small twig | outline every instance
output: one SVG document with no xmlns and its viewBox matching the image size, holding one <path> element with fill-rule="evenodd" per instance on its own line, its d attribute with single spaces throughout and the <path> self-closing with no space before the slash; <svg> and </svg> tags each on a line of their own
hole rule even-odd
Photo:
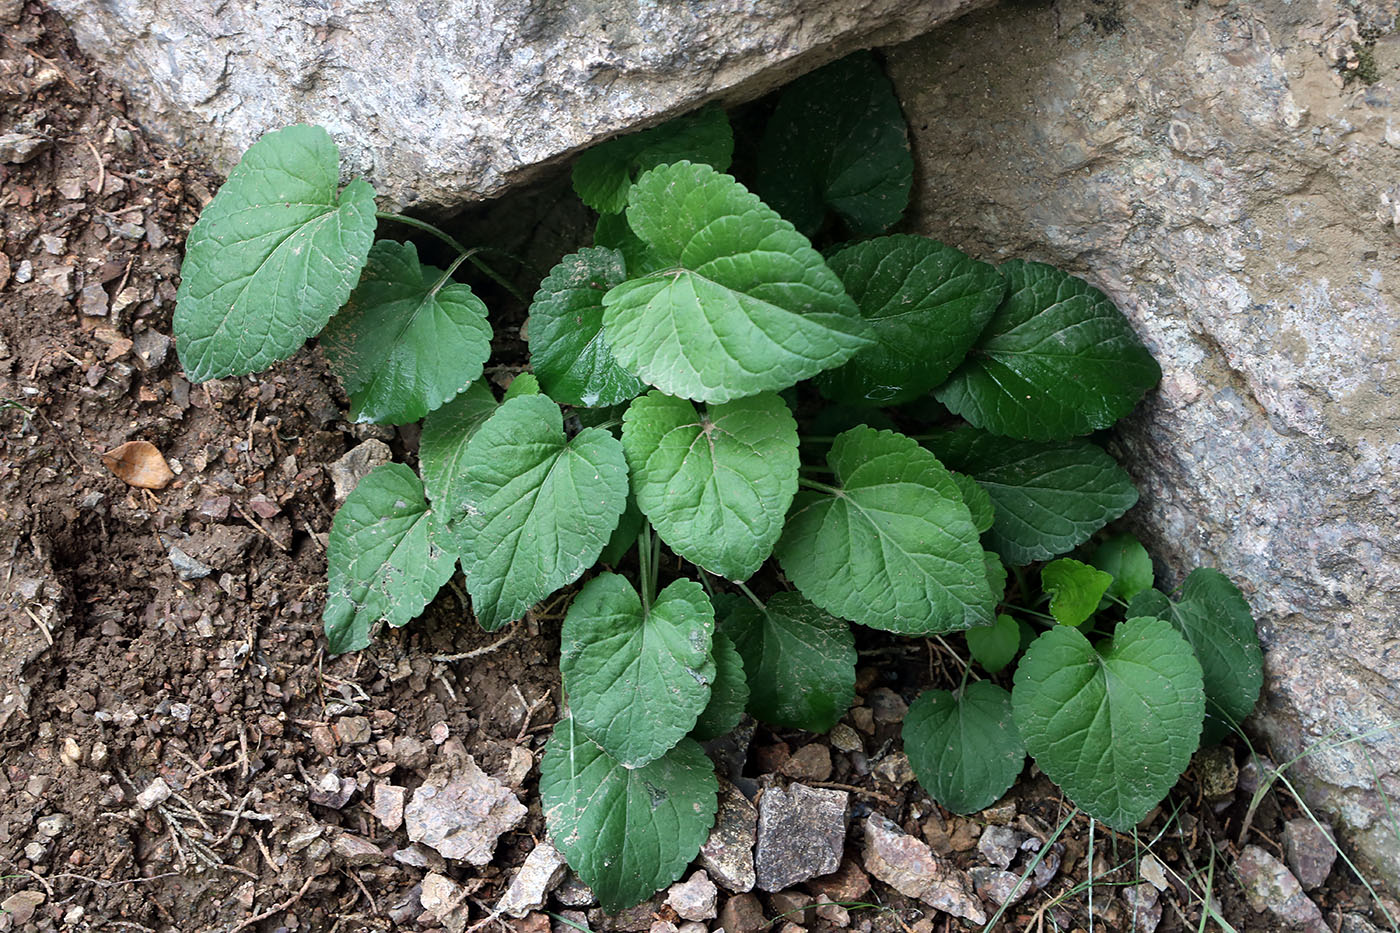
<svg viewBox="0 0 1400 933">
<path fill-rule="evenodd" d="M 491 644 L 468 652 L 446 655 L 433 655 L 430 659 L 436 662 L 451 662 L 479 657 L 497 650 L 515 638 L 514 631 L 510 631 L 502 638 Z"/>
<path fill-rule="evenodd" d="M 897 801 L 882 793 L 848 784 L 828 781 L 829 782 L 808 782 L 809 786 L 822 788 L 843 790 L 876 799 L 889 806 L 897 805 Z"/>
<path fill-rule="evenodd" d="M 49 629 L 28 606 L 23 607 L 25 612 L 39 629 L 50 647 L 54 646 L 54 641 Z"/>
<path fill-rule="evenodd" d="M 268 530 L 244 509 L 241 504 L 234 502 L 234 506 L 241 516 L 246 520 L 258 531 L 272 543 L 275 547 L 284 552 L 288 552 L 289 548 L 274 538 Z"/>
<path fill-rule="evenodd" d="M 380 912 L 377 903 L 362 881 L 352 872 L 342 868 L 342 873 L 349 877 L 355 884 L 369 902 L 372 910 L 372 915 L 378 916 Z"/>
<path fill-rule="evenodd" d="M 309 888 L 316 878 L 315 874 L 307 877 L 302 886 L 297 893 L 284 901 L 261 913 L 248 918 L 231 928 L 230 933 L 235 933 L 271 917 L 278 913 L 287 909 L 299 901 Z"/>
</svg>

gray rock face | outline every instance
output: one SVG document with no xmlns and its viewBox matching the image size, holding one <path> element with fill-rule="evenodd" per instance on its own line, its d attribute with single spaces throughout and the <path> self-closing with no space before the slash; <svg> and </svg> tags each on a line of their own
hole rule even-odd
<svg viewBox="0 0 1400 933">
<path fill-rule="evenodd" d="M 468 757 L 461 760 L 453 773 L 447 774 L 436 768 L 414 793 L 405 810 L 404 817 L 409 839 L 433 848 L 445 858 L 463 860 L 475 866 L 487 865 L 492 857 L 498 837 L 519 825 L 528 812 L 514 793 L 494 778 L 486 774 Z"/>
<path fill-rule="evenodd" d="M 743 893 L 751 890 L 756 882 L 753 852 L 757 837 L 758 811 L 737 788 L 727 782 L 722 782 L 716 822 L 699 854 L 699 863 L 717 883 L 734 893 Z"/>
<path fill-rule="evenodd" d="M 1317 905 L 1304 893 L 1298 881 L 1278 859 L 1257 846 L 1249 845 L 1244 847 L 1235 864 L 1235 871 L 1250 907 L 1256 912 L 1269 912 L 1287 926 L 1311 933 L 1324 933 L 1328 928 Z"/>
<path fill-rule="evenodd" d="M 754 857 L 757 886 L 764 891 L 777 892 L 803 881 L 833 872 L 839 868 L 843 854 L 849 801 L 847 792 L 813 788 L 794 782 L 786 791 L 777 786 L 767 788 L 759 800 L 757 835 Z"/>
<path fill-rule="evenodd" d="M 542 909 L 548 895 L 562 880 L 567 871 L 567 866 L 564 856 L 550 842 L 540 842 L 530 853 L 496 906 L 496 912 L 516 918 L 522 918 L 531 911 Z"/>
<path fill-rule="evenodd" d="M 918 898 L 936 909 L 978 924 L 986 923 L 986 916 L 975 890 L 972 878 L 951 862 L 938 859 L 927 844 L 901 830 L 899 826 L 879 814 L 870 814 L 864 826 L 863 863 L 866 871 L 908 897 Z"/>
<path fill-rule="evenodd" d="M 888 64 L 913 129 L 918 178 L 913 227 L 990 261 L 1021 255 L 1065 266 L 1105 290 L 1131 319 L 1165 370 L 1162 384 L 1123 426 L 1117 450 L 1144 494 L 1135 516 L 1169 587 L 1194 565 L 1219 567 L 1240 585 L 1255 611 L 1266 653 L 1267 687 L 1254 721 L 1284 761 L 1311 749 L 1291 770 L 1378 874 L 1400 887 L 1400 844 L 1388 827 L 1370 758 L 1388 795 L 1400 791 L 1400 743 L 1386 726 L 1400 720 L 1400 650 L 1395 639 L 1395 606 L 1400 603 L 1400 412 L 1393 393 L 1400 384 L 1400 87 L 1394 65 L 1400 55 L 1393 8 L 1376 0 L 1178 4 L 1133 0 L 1108 6 L 1087 0 L 1065 0 L 1053 6 L 1011 5 L 982 12 L 890 52 Z M 1379 66 L 1348 84 L 1342 73 L 1360 62 L 1360 48 Z"/>
<path fill-rule="evenodd" d="M 144 122 L 183 144 L 196 145 L 226 168 L 265 131 L 294 122 L 321 123 L 333 133 L 353 169 L 368 176 L 389 204 L 443 207 L 498 194 L 537 171 L 539 166 L 621 131 L 679 114 L 709 99 L 745 100 L 857 48 L 906 40 L 987 0 L 936 0 L 912 5 L 895 0 L 716 0 L 702 4 L 615 0 L 464 0 L 426 5 L 405 0 L 354 0 L 338 4 L 269 4 L 215 0 L 58 0 L 81 45 L 128 88 Z"/>
</svg>

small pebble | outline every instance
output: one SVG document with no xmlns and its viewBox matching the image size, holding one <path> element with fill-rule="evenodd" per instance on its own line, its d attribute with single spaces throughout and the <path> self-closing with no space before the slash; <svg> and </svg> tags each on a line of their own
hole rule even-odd
<svg viewBox="0 0 1400 933">
<path fill-rule="evenodd" d="M 137 804 L 144 810 L 150 810 L 169 799 L 173 792 L 163 777 L 157 776 L 136 797 Z"/>
</svg>

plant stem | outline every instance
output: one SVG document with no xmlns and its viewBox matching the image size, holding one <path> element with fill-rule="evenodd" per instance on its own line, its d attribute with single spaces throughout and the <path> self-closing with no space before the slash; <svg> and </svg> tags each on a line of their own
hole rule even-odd
<svg viewBox="0 0 1400 933">
<path fill-rule="evenodd" d="M 653 561 L 651 523 L 643 521 L 639 535 L 638 556 L 640 581 L 640 592 L 644 613 L 649 615 L 654 583 L 653 576 L 655 569 Z"/>
<path fill-rule="evenodd" d="M 814 481 L 800 476 L 798 480 L 799 486 L 802 486 L 819 491 L 825 492 L 832 495 L 839 496 L 843 495 L 842 490 L 832 486 Z"/>
<path fill-rule="evenodd" d="M 755 594 L 743 583 L 740 582 L 735 584 L 740 591 L 757 607 L 760 612 L 766 615 L 767 611 L 765 606 Z"/>
<path fill-rule="evenodd" d="M 380 211 L 376 213 L 377 219 L 395 222 L 424 231 L 435 236 L 447 245 L 456 250 L 479 270 L 494 281 L 519 301 L 528 304 L 530 300 L 507 280 L 484 263 L 474 255 L 475 250 L 468 250 L 462 243 L 434 225 L 419 219 L 396 213 Z"/>
</svg>

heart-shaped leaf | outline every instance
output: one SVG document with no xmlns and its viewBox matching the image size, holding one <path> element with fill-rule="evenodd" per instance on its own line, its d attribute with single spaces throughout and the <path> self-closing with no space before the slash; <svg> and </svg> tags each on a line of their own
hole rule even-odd
<svg viewBox="0 0 1400 933">
<path fill-rule="evenodd" d="M 585 151 L 575 164 L 572 177 L 575 191 L 587 205 L 602 214 L 616 214 L 626 208 L 630 188 L 642 172 L 661 164 L 683 161 L 707 164 L 719 171 L 727 170 L 733 155 L 734 141 L 728 118 L 721 106 L 713 103 L 656 127 L 604 142 Z"/>
<path fill-rule="evenodd" d="M 783 528 L 786 513 L 797 488 L 799 462 L 797 425 L 788 407 L 776 394 L 769 393 L 710 406 L 702 416 L 691 402 L 654 392 L 634 401 L 626 413 L 622 439 L 631 472 L 636 501 L 662 538 L 677 554 L 711 572 L 739 582 L 748 579 L 768 557 Z"/>
<path fill-rule="evenodd" d="M 740 723 L 747 705 L 750 693 L 743 660 L 728 636 L 718 631 L 714 634 L 713 651 L 716 672 L 709 702 L 699 718 L 692 733 L 693 737 L 701 741 L 708 741 L 729 733 Z"/>
<path fill-rule="evenodd" d="M 1003 436 L 1041 440 L 1065 439 L 1109 427 L 1132 409 L 1143 394 L 1160 380 L 1161 370 L 1111 300 L 1087 283 L 1049 265 L 1012 260 L 999 268 L 1009 287 L 1006 297 L 965 363 L 935 393 L 939 401 L 977 427 Z"/>
<path fill-rule="evenodd" d="M 1011 694 L 985 680 L 968 684 L 959 695 L 943 690 L 927 690 L 910 705 L 903 726 L 904 750 L 919 782 L 935 801 L 955 812 L 965 814 L 984 809 L 1000 798 L 1013 784 L 1024 766 L 1026 750 L 1013 722 Z"/>
<path fill-rule="evenodd" d="M 1151 558 L 1143 545 L 1132 534 L 1124 533 L 1113 536 L 1102 542 L 1096 549 L 1091 560 L 1092 565 L 1112 575 L 1114 579 L 1106 594 L 1128 603 L 1140 593 L 1152 589 L 1154 581 L 1154 571 Z"/>
<path fill-rule="evenodd" d="M 798 493 L 787 526 L 775 552 L 786 575 L 807 598 L 824 610 L 862 624 L 904 634 L 947 632 L 993 622 L 991 594 L 980 539 L 955 481 L 935 456 L 912 440 L 893 432 L 857 427 L 837 436 L 827 459 L 835 475 L 836 488 L 803 481 L 820 491 Z"/>
<path fill-rule="evenodd" d="M 1070 558 L 1061 558 L 1047 564 L 1041 569 L 1042 588 L 1050 597 L 1049 611 L 1060 624 L 1077 626 L 1088 620 L 1095 612 L 1113 580 L 1112 575 Z"/>
<path fill-rule="evenodd" d="M 586 737 L 570 718 L 557 723 L 540 765 L 540 792 L 549 835 L 581 880 L 591 888 L 605 911 L 612 913 L 634 906 L 677 878 L 698 852 L 713 825 L 718 805 L 718 783 L 711 763 L 695 740 L 685 738 L 662 757 L 634 770 L 614 760 Z"/>
<path fill-rule="evenodd" d="M 477 621 L 489 631 L 521 617 L 533 604 L 573 581 L 595 563 L 625 508 L 628 487 L 625 461 L 620 442 L 603 428 L 585 428 L 571 440 L 565 436 L 560 408 L 544 395 L 523 395 L 503 402 L 470 439 L 459 460 L 460 480 L 453 487 L 445 512 L 449 528 L 454 534 Z"/>
<path fill-rule="evenodd" d="M 588 407 L 606 407 L 624 402 L 645 390 L 645 384 L 615 362 L 602 331 L 604 293 L 628 278 L 620 252 L 594 247 L 565 256 L 542 283 L 530 307 L 528 332 L 532 367 L 546 394 L 561 404 Z"/>
<path fill-rule="evenodd" d="M 605 572 L 585 583 L 568 610 L 562 627 L 560 666 L 573 717 L 581 729 L 614 759 L 630 767 L 638 767 L 661 756 L 692 729 L 709 701 L 716 667 L 711 652 L 715 613 L 700 584 L 689 580 L 675 580 L 647 608 L 625 577 Z"/>
<path fill-rule="evenodd" d="M 173 323 L 180 360 L 191 382 L 260 371 L 296 352 L 307 339 L 320 331 L 348 298 L 366 262 L 376 225 L 373 187 L 358 178 L 337 194 L 340 153 L 327 132 L 318 126 L 297 125 L 270 132 L 250 147 L 189 233 Z"/>
<path fill-rule="evenodd" d="M 415 244 L 379 240 L 371 250 L 364 273 L 346 308 L 332 319 L 320 344 L 351 399 L 353 417 L 362 422 L 401 424 L 417 421 L 455 397 L 479 377 L 490 354 L 492 333 L 485 306 L 466 284 L 453 283 L 443 271 L 420 263 Z"/>
<path fill-rule="evenodd" d="M 868 343 L 865 326 L 840 281 L 802 235 L 731 177 L 705 166 L 683 162 L 649 170 L 631 190 L 627 220 L 664 268 L 613 288 L 605 297 L 604 332 L 617 363 L 669 395 L 716 403 L 783 388 L 844 362 Z"/>
<path fill-rule="evenodd" d="M 1017 667 L 1012 703 L 1016 727 L 1037 764 L 1082 809 L 1115 830 L 1129 832 L 1172 788 L 1199 744 L 1204 707 L 1201 667 L 1187 642 L 1168 622 L 1150 618 L 1132 618 L 1119 625 L 1111 639 L 1095 648 L 1077 628 L 1058 625 L 1034 641 Z"/>
<path fill-rule="evenodd" d="M 968 629 L 965 633 L 970 655 L 987 671 L 994 674 L 1004 669 L 1015 657 L 1021 646 L 1021 631 L 1017 620 L 1007 614 L 1000 614 L 992 626 L 981 626 Z"/>
<path fill-rule="evenodd" d="M 418 616 L 454 571 L 455 554 L 439 540 L 440 531 L 431 518 L 421 482 L 411 469 L 402 464 L 391 463 L 379 466 L 360 481 L 336 513 L 328 540 L 328 599 L 322 616 L 330 652 L 336 654 L 367 647 L 372 626 L 381 620 L 400 627 Z"/>
<path fill-rule="evenodd" d="M 1262 685 L 1262 653 L 1250 607 L 1236 586 L 1222 572 L 1209 568 L 1197 568 L 1187 576 L 1178 600 L 1174 602 L 1156 590 L 1146 590 L 1130 602 L 1129 615 L 1148 615 L 1170 621 L 1191 645 L 1203 669 L 1207 703 L 1203 743 L 1217 743 L 1235 728 L 1254 710 Z"/>
<path fill-rule="evenodd" d="M 822 611 L 796 593 L 779 592 L 761 608 L 745 600 L 731 598 L 724 601 L 721 630 L 732 639 L 743 660 L 750 689 L 748 711 L 756 718 L 773 725 L 822 733 L 828 731 L 850 707 L 854 697 L 857 656 L 849 624 Z"/>
<path fill-rule="evenodd" d="M 757 189 L 764 199 L 807 236 L 814 236 L 822 226 L 828 210 L 835 211 L 857 237 L 879 234 L 901 218 L 909 200 L 913 167 L 904 118 L 890 82 L 871 53 L 859 52 L 794 81 L 784 89 L 768 122 L 759 155 Z"/>
<path fill-rule="evenodd" d="M 1012 565 L 1018 566 L 1055 557 L 1084 543 L 1099 529 L 1128 510 L 1137 501 L 1138 493 L 1127 473 L 1102 449 L 1086 441 L 1040 442 L 1012 441 L 967 428 L 941 434 L 929 443 L 934 452 L 953 469 L 971 474 L 990 497 L 996 513 L 988 542 Z"/>
<path fill-rule="evenodd" d="M 870 323 L 875 344 L 859 351 L 848 363 L 817 378 L 823 395 L 853 404 L 890 405 L 911 401 L 940 384 L 961 363 L 999 305 L 1007 287 L 994 266 L 974 260 L 958 250 L 921 236 L 895 235 L 864 241 L 839 250 L 827 260 L 858 306 L 861 316 Z"/>
</svg>

